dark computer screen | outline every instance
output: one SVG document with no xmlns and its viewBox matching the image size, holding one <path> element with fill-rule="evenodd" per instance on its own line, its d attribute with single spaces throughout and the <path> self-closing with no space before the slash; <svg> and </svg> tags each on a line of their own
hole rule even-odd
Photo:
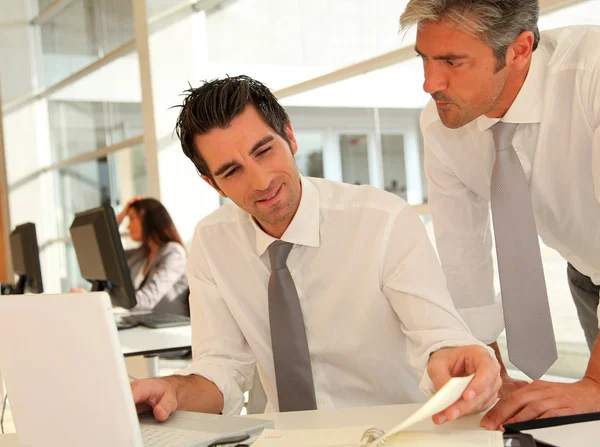
<svg viewBox="0 0 600 447">
<path fill-rule="evenodd" d="M 43 293 L 43 285 L 39 255 L 39 251 L 35 224 L 31 223 L 25 223 L 16 227 L 10 234 L 10 242 L 11 254 L 13 261 L 13 268 L 15 272 L 19 277 L 17 283 L 13 288 L 11 293 L 18 294 L 22 294 L 26 292 L 33 293 Z"/>
<path fill-rule="evenodd" d="M 130 309 L 136 305 L 135 292 L 119 234 L 114 211 L 111 206 L 103 206 L 76 214 L 70 229 L 71 236 L 82 277 L 91 282 L 93 291 L 104 290 L 108 292 L 114 305 Z"/>
</svg>

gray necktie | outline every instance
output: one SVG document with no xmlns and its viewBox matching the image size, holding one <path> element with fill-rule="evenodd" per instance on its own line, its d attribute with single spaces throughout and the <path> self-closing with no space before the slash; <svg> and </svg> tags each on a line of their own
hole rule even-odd
<svg viewBox="0 0 600 447">
<path fill-rule="evenodd" d="M 276 381 L 280 411 L 289 411 L 312 410 L 317 409 L 311 364 L 304 322 L 297 291 L 286 262 L 293 245 L 282 241 L 275 241 L 268 248 L 272 272 L 268 286 L 269 316 Z"/>
<path fill-rule="evenodd" d="M 536 227 L 528 184 L 517 154 L 513 148 L 512 141 L 517 125 L 499 122 L 491 128 L 497 153 L 491 184 L 491 204 L 507 342 L 508 355 L 510 362 L 534 380 L 539 379 L 557 359 L 557 353 Z"/>
</svg>

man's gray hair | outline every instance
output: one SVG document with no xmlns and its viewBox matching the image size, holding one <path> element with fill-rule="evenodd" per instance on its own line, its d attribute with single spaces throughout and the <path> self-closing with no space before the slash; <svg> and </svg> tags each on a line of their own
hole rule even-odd
<svg viewBox="0 0 600 447">
<path fill-rule="evenodd" d="M 537 24 L 539 16 L 539 0 L 410 0 L 400 19 L 401 30 L 405 30 L 414 25 L 418 25 L 423 22 L 438 22 L 444 19 L 455 23 L 459 28 L 473 33 L 491 47 L 498 60 L 497 70 L 504 68 L 506 52 L 508 48 L 523 31 L 531 31 L 534 36 L 533 51 L 537 48 L 540 36 Z"/>
</svg>

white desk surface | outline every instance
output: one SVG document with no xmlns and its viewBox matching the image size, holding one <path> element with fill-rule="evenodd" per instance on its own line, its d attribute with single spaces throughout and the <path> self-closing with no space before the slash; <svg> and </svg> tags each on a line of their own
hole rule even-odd
<svg viewBox="0 0 600 447">
<path fill-rule="evenodd" d="M 373 425 L 385 430 L 391 428 L 414 412 L 420 405 L 400 405 L 356 408 L 314 411 L 279 413 L 259 414 L 247 416 L 256 418 L 273 420 L 275 429 L 298 429 L 321 428 L 332 428 L 348 426 Z M 474 415 L 442 425 L 443 429 L 479 429 L 479 421 L 482 415 Z M 13 435 L 0 435 L 0 447 L 19 447 L 17 436 Z M 413 427 L 417 430 L 435 430 L 439 428 L 430 421 L 425 421 Z"/>
<path fill-rule="evenodd" d="M 178 350 L 191 348 L 191 326 L 182 326 L 156 329 L 152 329 L 140 326 L 129 329 L 118 330 L 118 333 L 124 356 L 149 355 Z"/>
</svg>

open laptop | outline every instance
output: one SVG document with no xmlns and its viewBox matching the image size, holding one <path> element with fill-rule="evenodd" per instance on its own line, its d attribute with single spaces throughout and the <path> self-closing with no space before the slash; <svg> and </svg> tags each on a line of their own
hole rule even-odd
<svg viewBox="0 0 600 447">
<path fill-rule="evenodd" d="M 242 417 L 232 417 L 185 412 L 175 412 L 166 423 L 158 423 L 149 415 L 138 418 L 133 400 L 111 308 L 110 298 L 104 291 L 84 294 L 30 295 L 0 297 L 0 368 L 4 379 L 21 445 L 29 447 L 73 447 L 78 446 L 144 447 L 155 446 L 168 447 L 205 447 L 217 440 L 231 436 L 245 434 L 256 436 L 266 427 L 272 426 L 272 422 Z"/>
</svg>

